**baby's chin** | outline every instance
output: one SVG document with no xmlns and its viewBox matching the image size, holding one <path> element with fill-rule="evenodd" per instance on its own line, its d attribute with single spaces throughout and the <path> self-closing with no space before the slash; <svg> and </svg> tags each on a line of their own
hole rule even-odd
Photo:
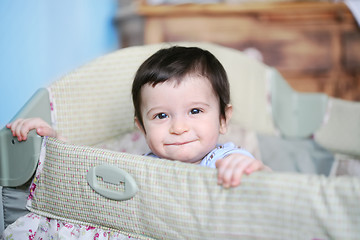
<svg viewBox="0 0 360 240">
<path fill-rule="evenodd" d="M 168 160 L 184 162 L 184 163 L 199 164 L 201 162 L 202 158 L 199 159 L 199 158 L 191 156 L 181 155 L 181 154 L 179 155 L 170 155 L 160 157 Z"/>
<path fill-rule="evenodd" d="M 201 158 L 200 160 L 188 159 L 179 159 L 175 161 L 178 161 L 186 163 L 195 164 L 199 164 L 201 162 Z"/>
</svg>

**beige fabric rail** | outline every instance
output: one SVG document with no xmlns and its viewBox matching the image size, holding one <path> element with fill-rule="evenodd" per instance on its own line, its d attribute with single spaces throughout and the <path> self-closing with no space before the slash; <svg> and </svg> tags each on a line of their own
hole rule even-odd
<svg viewBox="0 0 360 240">
<path fill-rule="evenodd" d="M 360 179 L 348 177 L 327 178 L 320 176 L 272 173 L 256 173 L 244 178 L 240 188 L 224 189 L 216 184 L 216 170 L 194 165 L 115 152 L 68 144 L 49 138 L 46 144 L 46 157 L 40 177 L 36 181 L 37 185 L 30 208 L 32 211 L 48 217 L 67 220 L 74 223 L 82 223 L 109 229 L 143 239 L 238 239 L 242 237 L 246 239 L 357 239 L 360 235 Z M 109 164 L 122 169 L 132 175 L 139 187 L 139 192 L 129 201 L 115 201 L 100 196 L 90 188 L 86 180 L 89 168 L 103 164 Z"/>
</svg>

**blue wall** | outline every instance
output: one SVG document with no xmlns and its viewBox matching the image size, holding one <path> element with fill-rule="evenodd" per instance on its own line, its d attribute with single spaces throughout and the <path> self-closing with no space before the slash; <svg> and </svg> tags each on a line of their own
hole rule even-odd
<svg viewBox="0 0 360 240">
<path fill-rule="evenodd" d="M 15 0 L 1 0 L 0 5 L 0 129 L 4 126 L 16 113 L 38 88 L 47 86 L 53 81 L 75 68 L 84 64 L 97 57 L 118 49 L 117 31 L 112 22 L 117 8 L 117 0 L 64 0 L 60 1 L 32 0 L 25 1 Z"/>
</svg>

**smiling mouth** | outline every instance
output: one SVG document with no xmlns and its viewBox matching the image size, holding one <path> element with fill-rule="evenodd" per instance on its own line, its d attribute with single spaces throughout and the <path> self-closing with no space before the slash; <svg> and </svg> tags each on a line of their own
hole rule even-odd
<svg viewBox="0 0 360 240">
<path fill-rule="evenodd" d="M 197 140 L 191 140 L 193 141 L 179 142 L 172 143 L 166 144 L 163 145 L 167 146 L 180 146 L 195 142 Z"/>
</svg>

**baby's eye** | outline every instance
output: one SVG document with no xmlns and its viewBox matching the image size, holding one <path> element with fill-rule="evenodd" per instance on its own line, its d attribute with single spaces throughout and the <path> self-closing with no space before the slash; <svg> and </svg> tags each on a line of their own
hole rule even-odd
<svg viewBox="0 0 360 240">
<path fill-rule="evenodd" d="M 165 113 L 158 113 L 160 114 L 156 114 L 155 117 L 156 118 L 160 119 L 164 119 L 168 117 L 169 116 Z"/>
<path fill-rule="evenodd" d="M 199 109 L 195 108 L 193 109 L 191 109 L 190 114 L 200 114 L 198 113 L 203 112 Z"/>
</svg>

